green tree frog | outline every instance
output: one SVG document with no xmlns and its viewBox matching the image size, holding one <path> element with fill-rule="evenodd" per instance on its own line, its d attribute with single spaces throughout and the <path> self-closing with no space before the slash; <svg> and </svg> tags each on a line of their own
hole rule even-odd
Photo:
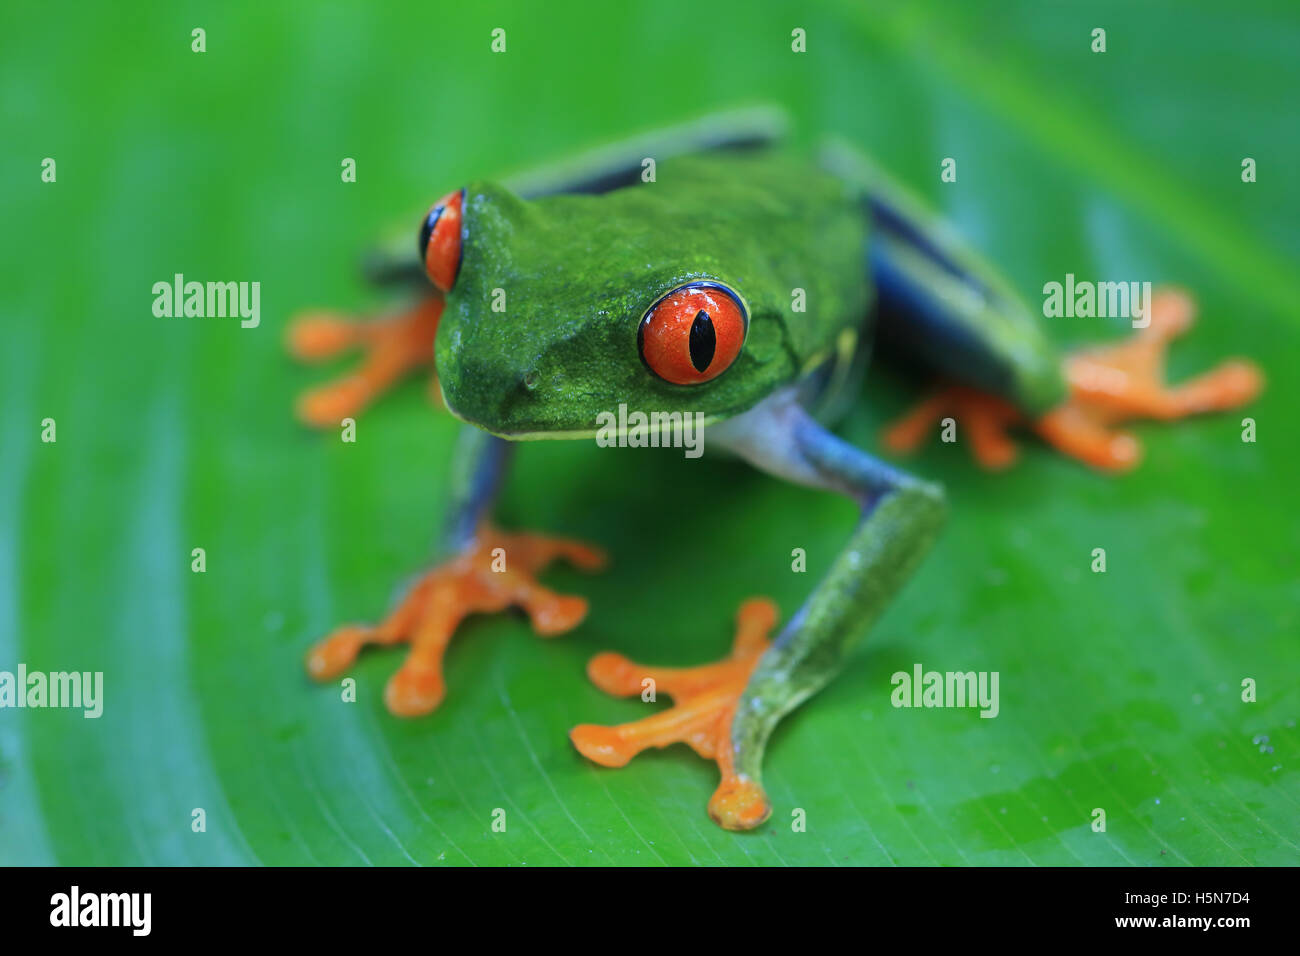
<svg viewBox="0 0 1300 956">
<path fill-rule="evenodd" d="M 342 627 L 309 650 L 307 671 L 321 681 L 343 673 L 365 645 L 410 644 L 408 655 L 385 689 L 388 710 L 406 718 L 431 712 L 444 698 L 441 657 L 465 615 L 522 607 L 538 634 L 558 634 L 580 624 L 588 604 L 542 587 L 534 575 L 557 557 L 594 571 L 606 560 L 600 549 L 574 540 L 498 530 L 490 520 L 493 498 L 514 445 L 535 439 L 593 439 L 599 416 L 619 407 L 703 416 L 708 451 L 735 454 L 776 477 L 848 496 L 860 506 L 860 518 L 824 579 L 780 627 L 774 604 L 759 597 L 740 603 L 732 653 L 719 663 L 689 668 L 648 667 L 608 653 L 591 660 L 589 678 L 611 694 L 636 695 L 650 677 L 675 705 L 623 726 L 580 725 L 570 732 L 576 750 L 599 765 L 620 767 L 645 748 L 685 742 L 720 768 L 721 781 L 707 808 L 725 829 L 754 829 L 772 813 L 761 783 L 764 749 L 779 720 L 829 682 L 935 541 L 946 513 L 942 489 L 845 442 L 827 429 L 835 407 L 854 397 L 870 345 L 879 338 L 938 376 L 940 389 L 883 433 L 883 445 L 897 453 L 916 447 L 940 420 L 953 417 L 982 465 L 1005 467 L 1017 453 L 1008 431 L 1020 426 L 1097 469 L 1120 470 L 1137 463 L 1138 442 L 1113 426 L 1134 416 L 1164 419 L 1240 405 L 1258 393 L 1263 380 L 1253 365 L 1237 359 L 1176 388 L 1162 383 L 1165 345 L 1194 315 L 1190 295 L 1166 289 L 1153 296 L 1148 325 L 1127 342 L 1068 356 L 1059 355 L 1007 283 L 865 157 L 839 144 L 808 160 L 783 147 L 779 116 L 753 112 L 720 117 L 575 161 L 513 189 L 478 180 L 444 195 L 420 222 L 415 256 L 377 259 L 376 278 L 409 287 L 412 306 L 401 315 L 361 323 L 322 312 L 303 316 L 290 328 L 290 349 L 303 359 L 328 357 L 357 345 L 368 353 L 356 374 L 303 396 L 298 414 L 313 426 L 338 425 L 411 369 L 433 362 L 442 404 L 464 424 L 441 555 L 379 625 Z"/>
</svg>

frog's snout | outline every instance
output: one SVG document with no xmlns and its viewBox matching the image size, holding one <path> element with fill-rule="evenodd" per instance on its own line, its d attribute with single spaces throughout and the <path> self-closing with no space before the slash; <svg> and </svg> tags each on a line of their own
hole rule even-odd
<svg viewBox="0 0 1300 956">
<path fill-rule="evenodd" d="M 527 363 L 522 367 L 508 369 L 466 361 L 457 373 L 440 378 L 443 400 L 449 410 L 459 418 L 498 434 L 515 434 L 539 429 L 542 424 L 533 421 L 536 412 L 543 403 L 547 378 L 542 371 L 539 363 Z"/>
</svg>

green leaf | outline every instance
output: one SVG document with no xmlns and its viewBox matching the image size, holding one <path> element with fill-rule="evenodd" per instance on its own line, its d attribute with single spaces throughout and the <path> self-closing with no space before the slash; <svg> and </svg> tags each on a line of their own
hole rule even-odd
<svg viewBox="0 0 1300 956">
<path fill-rule="evenodd" d="M 1300 862 L 1297 450 L 1298 271 L 1296 11 L 1265 3 L 1015 4 L 822 4 L 796 14 L 785 4 L 725 6 L 664 0 L 651 5 L 551 3 L 485 11 L 424 4 L 340 5 L 311 20 L 251 3 L 193 15 L 158 2 L 137 14 L 127 49 L 117 9 L 81 10 L 76 18 L 0 12 L 0 80 L 7 125 L 0 172 L 9 249 L 1 259 L 0 669 L 103 671 L 103 717 L 67 710 L 0 710 L 0 864 L 1271 864 Z M 413 224 L 431 200 L 473 176 L 500 175 L 707 110 L 765 101 L 786 105 L 806 146 L 833 132 L 857 142 L 940 208 L 1032 304 L 1051 279 L 1148 277 L 1191 287 L 1203 305 L 1199 326 L 1173 352 L 1175 379 L 1240 353 L 1264 364 L 1270 389 L 1251 409 L 1259 441 L 1241 442 L 1241 414 L 1139 427 L 1147 462 L 1134 475 L 1104 479 L 1029 442 L 1011 473 L 986 476 L 957 448 L 936 444 L 908 466 L 947 485 L 954 511 L 942 541 L 839 679 L 780 727 L 766 763 L 774 819 L 756 834 L 724 833 L 704 815 L 717 770 L 683 747 L 644 754 L 620 771 L 590 766 L 567 743 L 571 725 L 642 717 L 645 703 L 607 698 L 585 681 L 584 661 L 605 648 L 663 666 L 704 662 L 724 654 L 739 601 L 767 593 L 792 614 L 845 539 L 855 517 L 848 502 L 781 484 L 737 464 L 563 442 L 524 446 L 502 501 L 501 523 L 585 537 L 608 547 L 615 563 L 597 578 L 557 568 L 547 582 L 591 598 L 591 615 L 575 633 L 539 642 L 519 616 L 475 617 L 461 628 L 447 662 L 448 699 L 433 716 L 404 722 L 387 715 L 381 693 L 402 652 L 368 652 L 355 670 L 357 702 L 304 678 L 303 651 L 338 622 L 379 617 L 399 584 L 421 568 L 438 525 L 455 428 L 411 382 L 361 418 L 356 445 L 301 430 L 291 418 L 293 395 L 337 370 L 301 370 L 282 355 L 286 316 L 309 304 L 369 311 L 384 304 L 352 268 L 359 251 L 390 222 Z M 196 279 L 262 281 L 262 325 L 246 331 L 230 320 L 154 318 L 150 288 L 179 272 Z M 892 708 L 890 674 L 913 667 L 999 672 L 1001 713 Z M 880 425 L 914 398 L 920 385 L 879 369 L 841 433 L 871 449 Z M 1064 343 L 1119 334 L 1100 320 L 1072 319 L 1050 329 Z M 939 183 L 942 158 L 958 159 L 958 182 Z M 792 27 L 807 29 L 808 53 L 789 52 Z M 808 550 L 808 573 L 790 573 L 793 547 Z M 190 52 L 193 26 L 207 29 L 207 54 Z M 508 53 L 489 52 L 495 26 L 507 28 Z M 342 158 L 357 159 L 357 183 L 339 181 Z M 1107 549 L 1107 573 L 1089 571 L 1094 547 Z M 57 183 L 39 181 L 45 156 L 57 159 Z M 1258 161 L 1258 183 L 1240 181 L 1245 156 Z M 1096 26 L 1108 29 L 1107 53 L 1089 50 Z M 45 417 L 57 420 L 57 443 L 39 441 Z M 194 547 L 206 549 L 206 573 L 189 570 Z M 793 809 L 807 812 L 807 832 L 791 831 Z M 1245 678 L 1258 682 L 1258 701 L 1242 702 Z"/>
</svg>

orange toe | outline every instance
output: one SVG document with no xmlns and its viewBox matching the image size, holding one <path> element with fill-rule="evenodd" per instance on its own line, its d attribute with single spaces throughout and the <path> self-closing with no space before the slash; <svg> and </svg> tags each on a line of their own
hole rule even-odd
<svg viewBox="0 0 1300 956">
<path fill-rule="evenodd" d="M 772 811 L 771 804 L 761 786 L 748 779 L 733 776 L 722 781 L 709 801 L 708 810 L 710 817 L 719 825 L 728 830 L 748 830 L 759 826 L 769 818 Z"/>
<path fill-rule="evenodd" d="M 362 337 L 360 325 L 339 314 L 330 312 L 306 312 L 298 315 L 290 324 L 287 335 L 287 347 L 293 357 L 304 362 L 318 361 L 333 357 L 358 344 Z"/>
<path fill-rule="evenodd" d="M 312 389 L 300 395 L 295 405 L 295 412 L 300 421 L 313 427 L 321 428 L 339 425 L 345 418 L 354 417 L 370 402 L 373 393 L 368 383 L 360 377 L 353 377 Z"/>
<path fill-rule="evenodd" d="M 558 595 L 547 591 L 540 597 L 524 606 L 537 635 L 548 637 L 566 632 L 579 624 L 586 616 L 588 609 L 587 599 L 578 596 Z"/>
<path fill-rule="evenodd" d="M 403 667 L 391 677 L 385 689 L 385 703 L 391 714 L 402 717 L 414 717 L 426 715 L 436 709 L 445 695 L 445 685 L 439 670 L 428 670 Z"/>
<path fill-rule="evenodd" d="M 586 669 L 588 677 L 594 685 L 604 692 L 613 696 L 629 696 L 641 692 L 644 670 L 623 655 L 611 652 L 605 652 L 595 656 L 589 661 Z"/>
<path fill-rule="evenodd" d="M 575 726 L 570 732 L 570 740 L 581 754 L 594 762 L 606 767 L 615 768 L 625 766 L 638 751 L 634 746 L 629 746 L 620 733 L 619 728 L 588 724 Z"/>
<path fill-rule="evenodd" d="M 901 454 L 912 453 L 921 447 L 933 428 L 948 412 L 953 403 L 950 391 L 946 389 L 938 394 L 928 397 L 881 431 L 881 443 L 890 451 Z"/>
<path fill-rule="evenodd" d="M 1036 421 L 1034 426 L 1039 435 L 1063 453 L 1099 470 L 1117 472 L 1130 470 L 1140 462 L 1142 453 L 1141 445 L 1132 434 L 1112 430 L 1096 420 L 1077 406 L 1066 403 Z"/>
<path fill-rule="evenodd" d="M 356 625 L 347 625 L 339 628 L 329 636 L 310 649 L 306 658 L 306 667 L 310 676 L 318 680 L 330 679 L 344 672 L 353 662 L 367 639 L 367 629 Z"/>
</svg>

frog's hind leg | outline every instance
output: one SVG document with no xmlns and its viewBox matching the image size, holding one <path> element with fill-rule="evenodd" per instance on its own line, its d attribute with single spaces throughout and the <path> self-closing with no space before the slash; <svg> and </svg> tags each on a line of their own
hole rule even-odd
<svg viewBox="0 0 1300 956">
<path fill-rule="evenodd" d="M 859 151 L 842 144 L 827 151 L 824 164 L 862 190 L 862 207 L 872 226 L 867 265 L 876 292 L 875 320 L 882 349 L 941 376 L 948 384 L 884 431 L 883 442 L 888 449 L 901 452 L 915 450 L 934 426 L 950 416 L 979 462 L 989 468 L 1006 467 L 1017 455 L 1008 429 L 1025 420 L 1024 410 L 1046 410 L 1064 399 L 1067 391 L 1058 353 L 1050 344 L 1032 314 L 998 273 L 963 243 L 914 196 Z"/>
<path fill-rule="evenodd" d="M 1133 438 L 1112 428 L 1119 422 L 1140 418 L 1172 420 L 1196 414 L 1239 407 L 1256 398 L 1263 386 L 1263 375 L 1254 364 L 1242 359 L 1228 359 L 1210 371 L 1178 385 L 1167 385 L 1164 379 L 1166 351 L 1171 340 L 1187 331 L 1196 315 L 1193 297 L 1180 289 L 1157 289 L 1148 308 L 1149 323 L 1128 340 L 1117 344 L 1082 350 L 1065 358 L 1065 373 L 1070 389 L 1069 399 L 1033 422 L 1034 430 L 1061 451 L 1103 470 L 1121 470 L 1134 465 L 1140 456 L 1140 448 Z"/>
<path fill-rule="evenodd" d="M 1051 347 L 1025 306 L 991 277 L 991 270 L 970 257 L 945 250 L 912 220 L 882 201 L 872 201 L 877 234 L 871 245 L 871 270 L 877 286 L 877 318 L 882 345 L 942 377 L 942 386 L 882 432 L 883 447 L 900 454 L 916 450 L 939 422 L 961 430 L 955 437 L 969 446 L 977 462 L 988 469 L 1006 468 L 1018 457 L 1011 429 L 1028 423 L 1034 409 L 1049 409 L 1066 398 L 1067 388 L 1059 354 Z"/>
<path fill-rule="evenodd" d="M 288 349 L 297 359 L 308 362 L 323 361 L 354 349 L 364 350 L 365 358 L 355 371 L 332 383 L 312 389 L 301 395 L 297 403 L 297 414 L 304 423 L 317 427 L 335 426 L 344 418 L 354 416 L 410 371 L 432 362 L 434 340 L 445 301 L 440 295 L 424 298 L 403 312 L 374 319 L 355 321 L 333 312 L 310 312 L 299 315 L 290 325 L 287 340 Z"/>
<path fill-rule="evenodd" d="M 1157 290 L 1149 306 L 1149 325 L 1129 341 L 1064 357 L 1048 341 L 1037 319 L 992 267 L 954 237 L 914 197 L 857 153 L 840 151 L 833 165 L 864 187 L 863 205 L 874 226 L 868 261 L 877 290 L 881 342 L 943 377 L 948 384 L 882 431 L 883 445 L 896 452 L 914 451 L 939 421 L 951 417 L 979 463 L 990 468 L 1006 467 L 1017 457 L 1012 430 L 1029 428 L 1063 452 L 1101 470 L 1118 471 L 1133 467 L 1141 456 L 1135 437 L 1113 426 L 1133 418 L 1176 419 L 1192 414 L 1238 407 L 1254 398 L 1264 384 L 1256 366 L 1238 358 L 1176 387 L 1164 383 L 1164 359 L 1169 342 L 1190 327 L 1195 312 L 1192 297 L 1178 290 Z"/>
<path fill-rule="evenodd" d="M 1016 458 L 1011 429 L 1029 428 L 1061 452 L 1100 470 L 1117 472 L 1132 469 L 1141 459 L 1141 446 L 1134 435 L 1115 426 L 1134 419 L 1174 420 L 1192 415 L 1235 408 L 1254 400 L 1265 383 L 1258 367 L 1243 359 L 1230 359 L 1189 381 L 1171 386 L 1165 382 L 1165 360 L 1169 342 L 1189 329 L 1195 314 L 1195 300 L 1181 289 L 1157 289 L 1150 304 L 1149 325 L 1119 344 L 1083 349 L 1061 360 L 1062 376 L 1069 390 L 1062 401 L 1036 415 L 1005 399 L 962 384 L 947 384 L 883 430 L 882 443 L 899 454 L 914 451 L 941 420 L 950 416 L 962 428 L 977 461 L 986 468 L 1003 468 Z"/>
</svg>

